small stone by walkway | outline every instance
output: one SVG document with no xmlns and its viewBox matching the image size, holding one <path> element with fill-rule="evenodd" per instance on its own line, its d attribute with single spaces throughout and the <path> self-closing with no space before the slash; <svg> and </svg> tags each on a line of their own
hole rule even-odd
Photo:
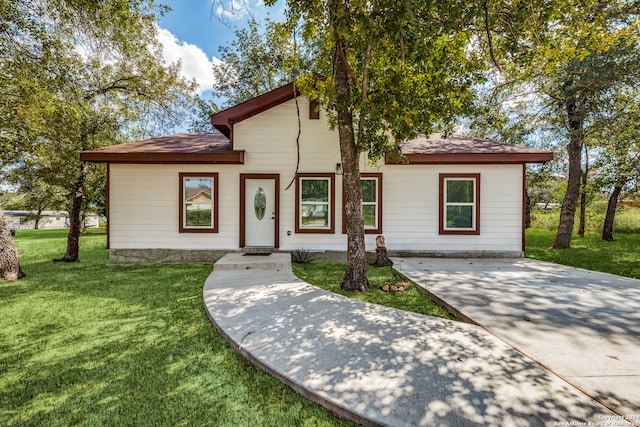
<svg viewBox="0 0 640 427">
<path fill-rule="evenodd" d="M 353 300 L 319 289 L 297 279 L 291 272 L 286 253 L 256 258 L 255 264 L 238 266 L 234 259 L 221 259 L 203 288 L 205 304 L 212 322 L 240 353 L 311 400 L 318 402 L 341 416 L 366 425 L 411 426 L 527 426 L 596 424 L 615 419 L 616 415 L 478 326 L 403 311 Z"/>
</svg>

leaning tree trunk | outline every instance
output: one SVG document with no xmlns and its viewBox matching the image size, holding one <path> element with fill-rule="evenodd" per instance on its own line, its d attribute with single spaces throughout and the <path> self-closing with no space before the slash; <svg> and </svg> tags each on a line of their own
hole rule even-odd
<svg viewBox="0 0 640 427">
<path fill-rule="evenodd" d="M 604 222 L 602 236 L 602 240 L 609 241 L 613 241 L 613 228 L 617 205 L 620 194 L 622 190 L 622 185 L 616 185 L 612 193 L 609 198 L 608 203 L 607 209 Z"/>
<path fill-rule="evenodd" d="M 19 279 L 25 277 L 25 276 L 20 267 L 19 263 L 18 254 L 11 236 L 11 232 L 3 214 L 0 210 L 0 277 L 5 280 L 9 281 Z"/>
<path fill-rule="evenodd" d="M 70 218 L 70 227 L 68 236 L 66 254 L 61 258 L 53 261 L 70 262 L 75 262 L 79 260 L 79 246 L 81 227 L 81 210 L 84 192 L 84 187 L 86 178 L 88 171 L 88 163 L 82 161 L 81 165 L 79 175 L 74 188 L 74 197 L 71 211 L 69 212 Z"/>
<path fill-rule="evenodd" d="M 552 248 L 559 249 L 565 249 L 570 247 L 571 239 L 574 226 L 575 214 L 580 191 L 580 187 L 582 171 L 581 164 L 582 144 L 582 132 L 583 122 L 577 110 L 576 102 L 567 101 L 566 108 L 570 132 L 570 140 L 567 149 L 569 165 L 568 182 L 567 189 L 562 204 L 558 229 Z"/>
<path fill-rule="evenodd" d="M 336 46 L 334 61 L 334 82 L 337 98 L 338 111 L 337 118 L 343 173 L 343 180 L 345 200 L 347 243 L 347 263 L 345 275 L 340 289 L 358 292 L 366 292 L 369 286 L 366 271 L 366 260 L 364 224 L 362 208 L 362 191 L 360 182 L 359 163 L 359 154 L 355 142 L 352 113 L 347 108 L 351 100 L 348 74 L 344 51 L 340 51 L 342 44 L 338 39 Z"/>
</svg>

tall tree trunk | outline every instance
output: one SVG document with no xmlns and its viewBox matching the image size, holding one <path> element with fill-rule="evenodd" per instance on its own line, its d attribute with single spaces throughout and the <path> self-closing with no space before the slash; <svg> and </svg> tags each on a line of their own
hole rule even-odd
<svg viewBox="0 0 640 427">
<path fill-rule="evenodd" d="M 531 199 L 527 190 L 524 191 L 525 203 L 525 228 L 527 229 L 531 227 Z"/>
<path fill-rule="evenodd" d="M 622 190 L 622 185 L 616 185 L 608 200 L 608 204 L 604 222 L 602 236 L 602 240 L 609 241 L 613 241 L 613 228 L 617 205 L 620 194 Z"/>
<path fill-rule="evenodd" d="M 551 248 L 560 249 L 565 249 L 570 247 L 571 239 L 574 226 L 576 208 L 580 192 L 580 185 L 582 172 L 581 163 L 581 157 L 583 145 L 582 131 L 583 129 L 583 122 L 575 100 L 571 99 L 571 96 L 567 95 L 570 99 L 568 99 L 565 107 L 568 121 L 568 125 L 570 132 L 569 142 L 567 146 L 568 159 L 569 163 L 568 184 L 561 208 L 560 219 L 556 237 Z M 567 83 L 568 88 L 571 83 Z"/>
<path fill-rule="evenodd" d="M 80 168 L 79 175 L 74 188 L 75 192 L 71 211 L 69 212 L 70 218 L 70 227 L 68 236 L 66 253 L 63 258 L 62 258 L 53 261 L 70 262 L 75 262 L 79 260 L 79 246 L 81 227 L 81 210 L 84 192 L 84 187 L 86 178 L 88 171 L 88 162 L 82 162 Z"/>
<path fill-rule="evenodd" d="M 5 280 L 9 281 L 19 279 L 25 277 L 25 276 L 20 267 L 19 263 L 18 254 L 13 241 L 9 227 L 2 212 L 0 210 L 0 277 Z"/>
<path fill-rule="evenodd" d="M 584 237 L 586 225 L 586 216 L 587 194 L 587 185 L 589 170 L 589 162 L 588 149 L 586 144 L 583 144 L 585 155 L 585 165 L 583 173 L 581 175 L 580 205 L 579 224 L 578 230 L 578 234 L 580 237 Z"/>
<path fill-rule="evenodd" d="M 39 229 L 39 223 L 42 217 L 42 213 L 43 209 L 42 208 L 38 208 L 37 213 L 35 218 L 34 229 Z"/>
<path fill-rule="evenodd" d="M 343 180 L 345 200 L 347 243 L 347 263 L 345 275 L 340 289 L 358 292 L 366 292 L 369 286 L 369 282 L 366 274 L 366 258 L 364 225 L 362 207 L 362 193 L 360 181 L 359 162 L 359 154 L 355 141 L 352 112 L 346 108 L 351 103 L 348 71 L 341 40 L 337 40 L 334 61 L 334 84 L 337 96 L 338 112 L 337 118 L 343 174 Z"/>
<path fill-rule="evenodd" d="M 584 237 L 586 224 L 586 201 L 587 191 L 586 187 L 587 175 L 587 170 L 585 167 L 585 171 L 581 174 L 581 184 L 579 206 L 579 221 L 578 234 L 580 237 Z"/>
</svg>

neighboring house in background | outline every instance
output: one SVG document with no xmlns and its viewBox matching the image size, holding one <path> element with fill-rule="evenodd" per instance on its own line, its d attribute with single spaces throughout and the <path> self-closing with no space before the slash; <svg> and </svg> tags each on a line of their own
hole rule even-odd
<svg viewBox="0 0 640 427">
<path fill-rule="evenodd" d="M 179 134 L 81 152 L 81 160 L 108 163 L 108 244 L 112 260 L 154 261 L 214 260 L 228 251 L 278 250 L 291 251 L 299 249 L 331 253 L 345 253 L 346 243 L 340 152 L 337 131 L 330 130 L 325 114 L 304 96 L 294 97 L 294 86 L 290 84 L 210 116 L 212 123 L 221 134 Z M 360 163 L 367 251 L 375 251 L 375 235 L 384 234 L 389 253 L 446 256 L 522 256 L 524 248 L 523 212 L 526 163 L 552 160 L 552 152 L 500 144 L 496 142 L 460 136 L 446 138 L 424 136 L 400 144 L 407 163 L 386 158 L 371 166 L 363 154 Z"/>
<path fill-rule="evenodd" d="M 28 211 L 6 210 L 3 212 L 10 229 L 15 230 L 20 230 L 35 229 L 36 222 L 34 218 L 38 213 L 35 211 Z M 60 229 L 69 227 L 69 216 L 67 211 L 42 211 L 40 214 L 41 217 L 38 223 L 38 229 Z M 99 216 L 96 214 L 86 214 L 84 223 L 86 228 L 99 226 Z"/>
</svg>

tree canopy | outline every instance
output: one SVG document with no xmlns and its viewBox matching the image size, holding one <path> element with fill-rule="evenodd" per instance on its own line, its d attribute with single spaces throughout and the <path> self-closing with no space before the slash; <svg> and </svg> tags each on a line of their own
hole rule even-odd
<svg viewBox="0 0 640 427">
<path fill-rule="evenodd" d="M 56 183 L 65 187 L 70 209 L 71 224 L 67 252 L 62 261 L 78 260 L 79 219 L 87 179 L 92 167 L 79 161 L 79 152 L 148 135 L 150 124 L 164 128 L 181 121 L 192 104 L 194 84 L 183 80 L 179 74 L 179 64 L 163 64 L 155 20 L 166 9 L 151 0 L 109 0 L 98 2 L 83 0 L 8 1 L 0 0 L 2 23 L 0 27 L 0 86 L 3 95 L 0 102 L 0 149 L 3 164 L 39 163 L 42 173 L 60 178 Z"/>
</svg>

